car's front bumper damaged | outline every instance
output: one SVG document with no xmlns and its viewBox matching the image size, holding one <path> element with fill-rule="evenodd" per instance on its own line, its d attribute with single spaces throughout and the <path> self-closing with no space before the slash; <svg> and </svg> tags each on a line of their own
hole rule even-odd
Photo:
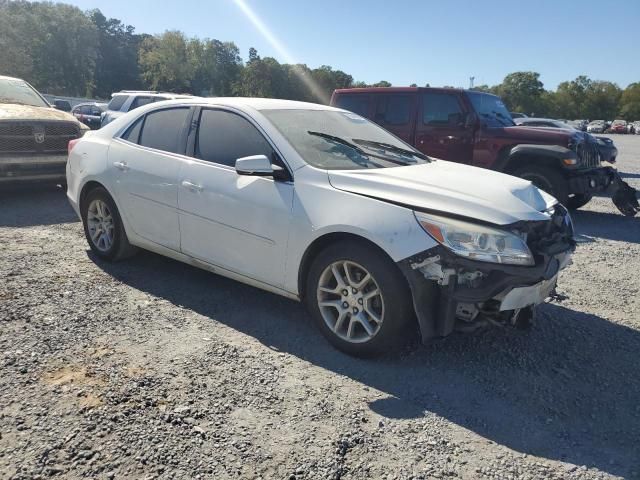
<svg viewBox="0 0 640 480">
<path fill-rule="evenodd" d="M 490 324 L 521 326 L 532 322 L 535 306 L 554 294 L 558 273 L 571 262 L 571 255 L 576 247 L 571 234 L 558 232 L 533 240 L 530 245 L 536 261 L 535 265 L 527 267 L 483 262 L 457 256 L 442 246 L 438 246 L 403 260 L 398 263 L 410 286 L 423 342 L 435 337 L 447 336 L 455 330 L 472 330 Z"/>
</svg>

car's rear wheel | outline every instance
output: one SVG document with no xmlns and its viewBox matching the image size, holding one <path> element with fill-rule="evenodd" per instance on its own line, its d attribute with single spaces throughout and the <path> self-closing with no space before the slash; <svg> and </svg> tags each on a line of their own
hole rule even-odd
<svg viewBox="0 0 640 480">
<path fill-rule="evenodd" d="M 394 263 L 383 253 L 363 243 L 347 241 L 330 245 L 315 258 L 309 271 L 305 293 L 306 304 L 322 333 L 335 347 L 351 355 L 368 356 L 388 351 L 401 345 L 413 316 L 412 303 L 407 283 Z"/>
<path fill-rule="evenodd" d="M 567 205 L 569 198 L 567 182 L 559 171 L 550 167 L 544 166 L 530 165 L 530 166 L 519 167 L 512 175 L 531 181 L 537 187 L 543 190 L 556 198 L 561 204 Z"/>
<path fill-rule="evenodd" d="M 570 196 L 568 200 L 567 207 L 574 210 L 578 209 L 584 206 L 591 201 L 594 195 L 588 194 L 576 194 Z"/>
<path fill-rule="evenodd" d="M 82 213 L 85 235 L 92 251 L 101 258 L 114 261 L 126 258 L 136 253 L 137 249 L 130 244 L 126 235 L 120 215 L 114 201 L 106 190 L 100 186 L 89 191 L 82 205 L 83 209 Z"/>
</svg>

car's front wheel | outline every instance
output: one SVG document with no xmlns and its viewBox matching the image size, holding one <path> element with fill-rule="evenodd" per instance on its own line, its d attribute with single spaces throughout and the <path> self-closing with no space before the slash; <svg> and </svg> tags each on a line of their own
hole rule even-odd
<svg viewBox="0 0 640 480">
<path fill-rule="evenodd" d="M 138 250 L 129 243 L 119 212 L 112 198 L 104 188 L 98 187 L 89 191 L 83 202 L 82 216 L 86 238 L 92 251 L 101 258 L 114 261 L 129 257 Z"/>
<path fill-rule="evenodd" d="M 399 346 L 406 337 L 413 315 L 412 301 L 407 283 L 398 268 L 383 252 L 363 243 L 348 241 L 330 245 L 315 258 L 309 271 L 305 293 L 306 304 L 322 333 L 335 347 L 351 355 L 364 356 L 379 354 Z"/>
</svg>

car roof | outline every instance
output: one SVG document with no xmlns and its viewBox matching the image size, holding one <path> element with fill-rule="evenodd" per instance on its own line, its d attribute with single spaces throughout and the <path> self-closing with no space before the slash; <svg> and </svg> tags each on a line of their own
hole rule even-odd
<svg viewBox="0 0 640 480">
<path fill-rule="evenodd" d="M 526 117 L 524 118 L 518 118 L 514 119 L 514 121 L 521 122 L 528 122 L 533 121 L 533 122 L 537 121 L 544 122 L 557 122 L 564 123 L 559 120 L 547 118 L 537 117 Z"/>
<path fill-rule="evenodd" d="M 457 92 L 487 93 L 489 95 L 493 95 L 491 93 L 473 90 L 468 90 L 459 88 L 443 87 L 363 87 L 361 88 L 355 88 L 337 89 L 333 92 L 337 94 L 358 93 L 377 93 L 381 94 L 388 93 L 408 93 L 424 91 L 434 91 Z"/>
<path fill-rule="evenodd" d="M 186 98 L 154 103 L 148 105 L 187 104 L 197 104 L 202 105 L 207 104 L 212 105 L 227 106 L 239 108 L 250 108 L 256 110 L 274 110 L 287 109 L 310 110 L 325 110 L 342 111 L 342 109 L 326 105 L 299 101 L 279 99 L 248 97 L 186 97 Z"/>
<path fill-rule="evenodd" d="M 26 82 L 26 81 L 20 78 L 15 77 L 5 76 L 0 75 L 0 80 L 14 80 Z"/>
</svg>

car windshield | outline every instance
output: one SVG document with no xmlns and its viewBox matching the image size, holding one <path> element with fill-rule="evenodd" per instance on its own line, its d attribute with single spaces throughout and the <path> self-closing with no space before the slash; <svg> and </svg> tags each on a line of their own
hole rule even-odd
<svg viewBox="0 0 640 480">
<path fill-rule="evenodd" d="M 307 110 L 287 109 L 285 110 L 263 110 L 262 112 L 288 141 L 306 162 L 316 167 L 329 170 L 348 169 L 383 168 L 429 162 L 427 157 L 377 125 L 354 113 L 328 110 Z"/>
<path fill-rule="evenodd" d="M 494 95 L 478 92 L 466 92 L 476 112 L 484 122 L 486 124 L 490 126 L 511 126 L 515 125 L 510 113 L 500 98 Z"/>
<path fill-rule="evenodd" d="M 0 79 L 0 103 L 28 105 L 39 107 L 51 107 L 29 84 L 21 80 L 15 79 Z"/>
</svg>

